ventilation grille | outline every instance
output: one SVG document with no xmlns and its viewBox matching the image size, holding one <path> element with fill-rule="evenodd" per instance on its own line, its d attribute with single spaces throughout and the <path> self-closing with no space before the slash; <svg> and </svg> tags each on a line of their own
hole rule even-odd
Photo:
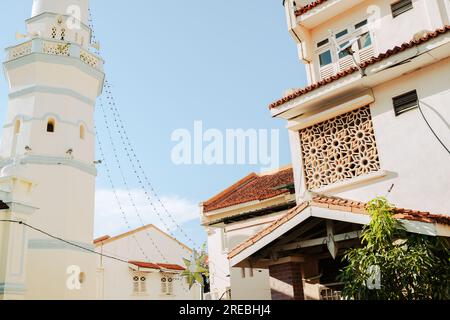
<svg viewBox="0 0 450 320">
<path fill-rule="evenodd" d="M 409 92 L 397 97 L 393 97 L 393 102 L 396 116 L 400 116 L 399 115 L 415 108 L 418 107 L 418 100 L 417 91 L 415 90 L 410 92 Z"/>
<path fill-rule="evenodd" d="M 391 5 L 392 14 L 394 18 L 412 9 L 413 9 L 413 7 L 412 0 L 401 0 Z"/>
</svg>

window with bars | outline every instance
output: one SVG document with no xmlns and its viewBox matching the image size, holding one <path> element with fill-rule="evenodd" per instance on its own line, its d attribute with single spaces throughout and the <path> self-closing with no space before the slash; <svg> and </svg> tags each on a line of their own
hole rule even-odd
<svg viewBox="0 0 450 320">
<path fill-rule="evenodd" d="M 391 9 L 393 17 L 394 18 L 412 9 L 413 9 L 413 5 L 412 0 L 401 0 L 391 4 Z"/>
<path fill-rule="evenodd" d="M 161 279 L 161 294 L 166 295 L 173 295 L 173 284 L 174 280 L 172 277 L 168 276 L 162 276 Z"/>
<path fill-rule="evenodd" d="M 133 276 L 133 293 L 136 294 L 143 294 L 147 293 L 147 280 L 145 275 L 142 275 L 136 274 L 134 275 Z"/>
<path fill-rule="evenodd" d="M 417 92 L 418 91 L 414 90 L 393 98 L 393 103 L 396 116 L 398 116 L 406 112 L 416 108 L 419 106 L 419 102 Z"/>
</svg>

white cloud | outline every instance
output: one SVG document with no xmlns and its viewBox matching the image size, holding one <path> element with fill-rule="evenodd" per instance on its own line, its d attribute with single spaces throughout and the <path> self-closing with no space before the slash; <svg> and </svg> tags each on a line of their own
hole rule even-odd
<svg viewBox="0 0 450 320">
<path fill-rule="evenodd" d="M 128 193 L 126 190 L 117 190 L 117 196 L 125 214 L 123 215 L 121 211 L 117 200 L 113 191 L 102 189 L 96 191 L 95 230 L 96 236 L 111 235 L 111 236 L 128 231 L 124 216 L 132 229 L 142 226 L 142 223 L 138 216 Z M 172 222 L 156 199 L 151 199 L 155 206 L 154 209 L 143 191 L 139 189 L 130 190 L 131 197 L 142 219 L 144 224 L 153 224 L 165 231 L 168 231 L 161 218 L 172 231 L 176 229 L 176 225 Z M 178 225 L 199 218 L 199 208 L 197 204 L 187 199 L 175 195 L 173 196 L 162 196 L 161 200 Z M 161 219 L 156 214 L 155 209 L 160 213 Z"/>
</svg>

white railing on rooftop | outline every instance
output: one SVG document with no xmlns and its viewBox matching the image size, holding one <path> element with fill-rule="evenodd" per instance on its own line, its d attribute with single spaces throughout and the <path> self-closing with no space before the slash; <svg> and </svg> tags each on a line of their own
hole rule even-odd
<svg viewBox="0 0 450 320">
<path fill-rule="evenodd" d="M 86 64 L 98 70 L 103 71 L 103 66 L 104 62 L 101 58 L 90 52 L 82 48 L 78 44 L 67 42 L 48 39 L 36 38 L 15 46 L 10 47 L 6 49 L 6 62 L 14 60 L 36 53 L 77 58 Z"/>
</svg>

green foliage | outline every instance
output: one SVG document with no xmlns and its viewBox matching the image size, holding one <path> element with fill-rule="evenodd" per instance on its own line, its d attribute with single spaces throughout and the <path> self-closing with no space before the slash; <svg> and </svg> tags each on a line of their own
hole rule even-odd
<svg viewBox="0 0 450 320">
<path fill-rule="evenodd" d="M 393 216 L 393 206 L 384 198 L 376 198 L 369 203 L 367 209 L 372 218 L 371 223 L 364 228 L 361 239 L 362 247 L 349 250 L 344 258 L 347 265 L 341 272 L 340 280 L 345 283 L 343 294 L 347 299 L 390 300 L 409 300 L 450 299 L 450 262 L 449 247 L 447 239 L 407 233 L 404 228 Z M 379 266 L 381 278 L 379 289 L 371 289 L 367 286 L 367 281 L 374 275 L 370 273 L 374 265 Z"/>
<path fill-rule="evenodd" d="M 206 243 L 202 247 L 200 254 L 194 250 L 192 254 L 191 260 L 183 259 L 186 267 L 186 269 L 182 274 L 182 276 L 186 277 L 189 285 L 190 290 L 196 282 L 204 287 L 204 276 L 209 278 L 209 273 L 207 261 L 207 257 Z"/>
</svg>

